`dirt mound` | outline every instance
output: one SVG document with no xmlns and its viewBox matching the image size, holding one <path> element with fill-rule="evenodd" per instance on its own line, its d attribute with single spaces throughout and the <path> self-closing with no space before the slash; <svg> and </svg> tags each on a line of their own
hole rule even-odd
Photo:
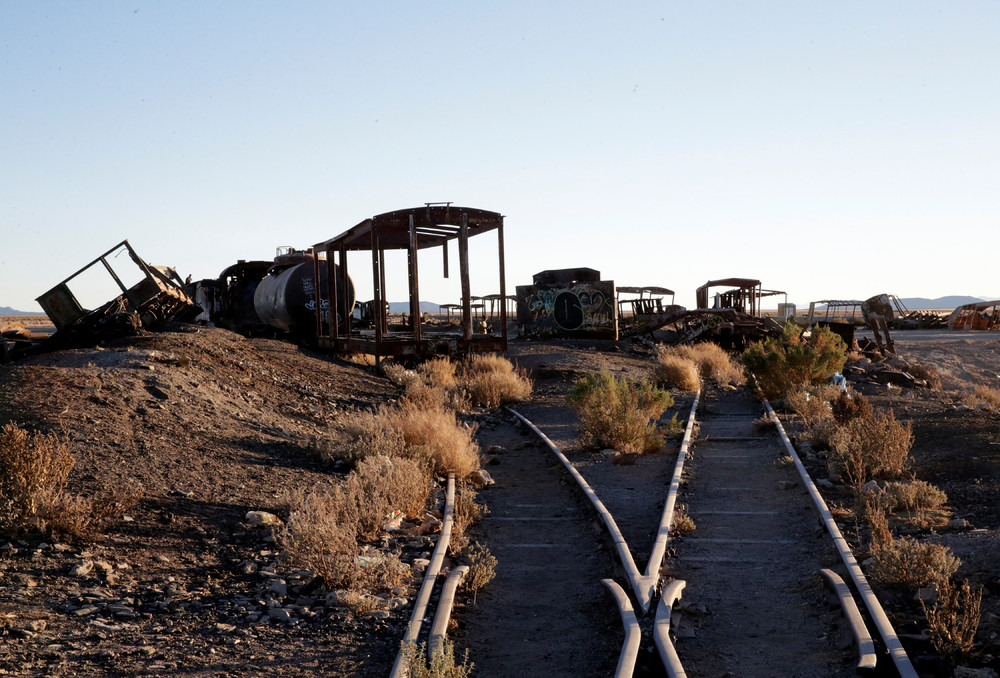
<svg viewBox="0 0 1000 678">
<path fill-rule="evenodd" d="M 373 407 L 396 396 L 396 388 L 369 368 L 316 355 L 284 341 L 245 338 L 222 329 L 176 324 L 168 331 L 110 343 L 107 347 L 61 351 L 35 357 L 0 370 L 0 420 L 64 435 L 77 458 L 69 489 L 82 495 L 125 485 L 141 488 L 143 499 L 94 543 L 41 544 L 24 542 L 0 543 L 0 632 L 10 636 L 0 651 L 0 670 L 21 675 L 85 675 L 128 674 L 184 667 L 192 675 L 293 675 L 316 672 L 320 664 L 336 675 L 349 675 L 371 664 L 373 673 L 387 674 L 398 619 L 352 618 L 336 625 L 320 623 L 344 611 L 326 610 L 304 590 L 308 583 L 276 567 L 277 552 L 266 530 L 243 525 L 248 510 L 274 510 L 280 494 L 289 489 L 330 482 L 333 472 L 307 454 L 309 440 L 326 435 L 346 409 Z M 275 622 L 269 609 L 295 609 L 301 609 Z M 372 642 L 381 638 L 386 651 L 372 657 Z"/>
</svg>

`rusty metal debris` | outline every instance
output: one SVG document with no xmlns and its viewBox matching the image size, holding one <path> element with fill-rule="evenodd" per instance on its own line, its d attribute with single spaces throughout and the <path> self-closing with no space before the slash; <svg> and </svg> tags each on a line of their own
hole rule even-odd
<svg viewBox="0 0 1000 678">
<path fill-rule="evenodd" d="M 957 307 L 948 317 L 946 321 L 947 328 L 951 330 L 965 330 L 996 331 L 1000 330 L 1000 300 L 994 300 L 968 304 Z"/>
<path fill-rule="evenodd" d="M 77 344 L 88 345 L 113 337 L 139 333 L 144 329 L 154 329 L 169 320 L 193 318 L 200 310 L 183 288 L 182 282 L 173 268 L 149 265 L 140 257 L 125 239 L 36 299 L 58 330 L 48 341 L 55 345 Z M 121 291 L 119 295 L 95 309 L 85 309 L 69 287 L 70 283 L 100 263 Z M 137 269 L 126 276 L 112 266 L 112 260 L 125 252 Z M 128 287 L 122 278 L 134 279 L 137 275 L 139 280 Z"/>
</svg>

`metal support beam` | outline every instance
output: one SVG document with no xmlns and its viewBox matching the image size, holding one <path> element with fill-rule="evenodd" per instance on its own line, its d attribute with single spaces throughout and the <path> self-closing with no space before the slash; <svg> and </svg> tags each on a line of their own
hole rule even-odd
<svg viewBox="0 0 1000 678">
<path fill-rule="evenodd" d="M 468 243 L 469 236 L 468 231 L 468 215 L 463 212 L 458 240 L 462 297 L 462 318 L 463 338 L 467 340 L 472 339 L 471 289 L 469 274 Z"/>
</svg>

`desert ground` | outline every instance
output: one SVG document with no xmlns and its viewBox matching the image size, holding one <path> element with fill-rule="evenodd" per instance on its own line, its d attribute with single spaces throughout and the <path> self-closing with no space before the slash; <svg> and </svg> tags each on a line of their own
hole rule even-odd
<svg viewBox="0 0 1000 678">
<path fill-rule="evenodd" d="M 288 567 L 267 528 L 249 525 L 246 513 L 259 510 L 281 514 L 285 492 L 336 483 L 344 474 L 309 452 L 319 440 L 333 439 L 344 411 L 374 408 L 398 398 L 401 390 L 372 367 L 324 356 L 282 340 L 243 337 L 219 328 L 174 324 L 165 331 L 114 341 L 105 346 L 48 353 L 0 366 L 0 422 L 63 435 L 76 457 L 69 489 L 90 496 L 111 488 L 132 488 L 142 497 L 125 515 L 91 540 L 0 538 L 0 674 L 30 676 L 175 674 L 193 676 L 388 675 L 410 610 L 403 605 L 385 614 L 360 613 L 340 606 L 310 585 L 309 575 Z M 946 491 L 955 522 L 933 535 L 963 560 L 956 577 L 983 587 L 983 614 L 972 664 L 1000 670 L 1000 411 L 969 402 L 974 385 L 995 385 L 1000 377 L 1000 340 L 992 335 L 913 331 L 895 335 L 900 355 L 939 371 L 940 388 L 899 389 L 861 382 L 853 387 L 914 426 L 913 473 Z M 889 590 L 880 592 L 912 655 L 932 655 L 912 595 Z M 560 351 L 579 368 L 579 351 L 635 357 L 642 353 L 631 341 L 546 343 L 545 379 L 558 376 Z M 465 417 L 483 431 L 484 447 L 523 444 L 496 439 L 508 414 L 477 409 Z M 429 541 L 412 539 L 396 544 L 407 560 L 427 555 Z M 512 341 L 510 356 L 532 368 L 532 350 Z M 459 628 L 476 607 L 465 600 L 456 615 Z M 830 503 L 847 501 L 836 487 L 827 491 Z M 488 545 L 489 533 L 476 536 Z"/>
</svg>

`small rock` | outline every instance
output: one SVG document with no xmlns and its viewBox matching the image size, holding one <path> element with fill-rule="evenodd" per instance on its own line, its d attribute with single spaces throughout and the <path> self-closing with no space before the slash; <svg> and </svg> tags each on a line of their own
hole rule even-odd
<svg viewBox="0 0 1000 678">
<path fill-rule="evenodd" d="M 90 560 L 84 560 L 74 565 L 68 574 L 73 577 L 84 577 L 90 574 L 94 567 L 94 562 Z"/>
<path fill-rule="evenodd" d="M 86 616 L 98 612 L 100 608 L 95 605 L 87 605 L 73 611 L 72 614 L 76 616 Z"/>
<path fill-rule="evenodd" d="M 251 526 L 276 525 L 280 525 L 282 521 L 279 517 L 271 513 L 264 511 L 257 510 L 247 512 L 245 516 L 246 523 Z"/>
<path fill-rule="evenodd" d="M 487 470 L 483 469 L 479 469 L 473 473 L 468 477 L 469 481 L 477 488 L 480 488 L 495 484 L 495 482 Z"/>
<path fill-rule="evenodd" d="M 215 627 L 218 632 L 223 633 L 231 633 L 236 630 L 236 626 L 232 624 L 220 623 L 216 623 Z"/>
<path fill-rule="evenodd" d="M 157 562 L 163 563 L 167 563 L 170 562 L 170 558 L 161 554 L 157 554 L 152 558 Z"/>
<path fill-rule="evenodd" d="M 18 585 L 27 588 L 33 588 L 38 586 L 38 582 L 35 579 L 28 575 L 23 573 L 16 573 L 11 576 L 11 580 Z"/>
<path fill-rule="evenodd" d="M 33 620 L 26 625 L 25 628 L 30 631 L 37 633 L 44 631 L 47 627 L 47 622 L 44 620 Z"/>
<path fill-rule="evenodd" d="M 418 570 L 423 570 L 427 568 L 430 564 L 430 560 L 426 558 L 416 558 L 412 563 L 413 569 Z"/>
<path fill-rule="evenodd" d="M 948 521 L 947 526 L 950 529 L 965 529 L 969 527 L 970 523 L 966 519 L 962 518 L 954 518 Z"/>
<path fill-rule="evenodd" d="M 279 579 L 273 580 L 269 588 L 269 593 L 278 597 L 284 597 L 288 595 L 286 581 Z"/>
<path fill-rule="evenodd" d="M 271 620 L 288 622 L 292 620 L 292 616 L 288 610 L 279 607 L 268 608 L 268 616 Z"/>
<path fill-rule="evenodd" d="M 815 484 L 820 487 L 826 489 L 832 489 L 836 487 L 834 483 L 827 478 L 820 478 L 815 481 Z"/>
<path fill-rule="evenodd" d="M 797 486 L 797 482 L 788 480 L 782 480 L 778 481 L 778 485 L 779 489 L 784 490 L 789 490 L 794 488 Z"/>
<path fill-rule="evenodd" d="M 391 613 L 386 610 L 373 610 L 364 615 L 370 618 L 379 619 L 386 619 L 390 617 Z"/>
</svg>

